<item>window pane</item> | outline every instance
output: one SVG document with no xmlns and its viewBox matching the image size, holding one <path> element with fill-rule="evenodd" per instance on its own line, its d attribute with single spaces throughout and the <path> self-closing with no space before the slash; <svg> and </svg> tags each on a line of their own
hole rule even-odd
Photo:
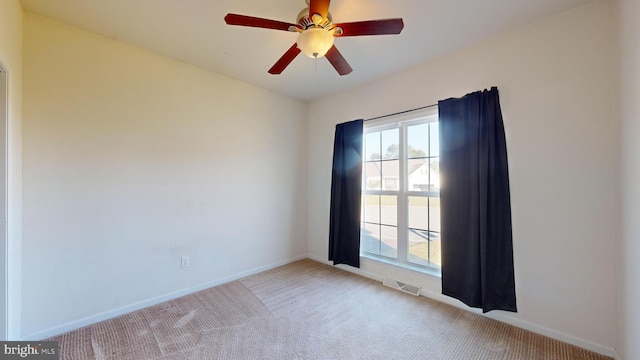
<svg viewBox="0 0 640 360">
<path fill-rule="evenodd" d="M 382 144 L 381 142 L 382 147 L 383 159 L 399 159 L 399 129 L 393 129 L 387 130 L 382 132 Z"/>
<path fill-rule="evenodd" d="M 429 124 L 420 124 L 422 125 L 409 126 L 407 129 L 407 152 L 408 158 L 414 158 L 427 157 L 429 150 L 428 144 L 429 138 Z"/>
<path fill-rule="evenodd" d="M 419 264 L 420 265 L 429 266 L 430 250 L 429 232 L 424 230 L 409 229 L 408 236 L 408 260 L 413 263 Z"/>
<path fill-rule="evenodd" d="M 361 227 L 361 249 L 366 252 L 380 255 L 381 246 L 380 237 L 380 225 L 374 224 L 365 224 Z"/>
<path fill-rule="evenodd" d="M 366 162 L 364 167 L 365 187 L 366 190 L 381 190 L 381 162 Z"/>
<path fill-rule="evenodd" d="M 408 180 L 408 191 L 429 191 L 429 166 L 428 159 L 410 159 L 407 166 Z"/>
<path fill-rule="evenodd" d="M 366 134 L 365 139 L 365 156 L 364 160 L 366 161 L 377 160 L 381 159 L 381 149 L 380 136 L 381 136 L 380 132 L 374 132 Z"/>
<path fill-rule="evenodd" d="M 376 223 L 380 223 L 380 200 L 378 195 L 364 195 L 363 198 L 363 220 L 366 222 Z"/>
<path fill-rule="evenodd" d="M 431 197 L 429 200 L 429 230 L 434 231 L 440 233 L 440 198 Z"/>
<path fill-rule="evenodd" d="M 439 156 L 439 123 L 437 122 L 431 122 L 433 123 L 429 123 L 430 141 L 430 149 L 429 156 L 433 157 L 438 156 Z"/>
<path fill-rule="evenodd" d="M 408 260 L 413 263 L 421 265 L 439 268 L 441 267 L 441 247 L 440 234 L 428 231 L 414 230 L 409 230 L 409 247 Z"/>
<path fill-rule="evenodd" d="M 441 241 L 440 234 L 432 232 L 430 238 L 430 256 L 429 254 L 430 267 L 441 268 Z"/>
<path fill-rule="evenodd" d="M 408 199 L 409 206 L 408 211 L 408 224 L 409 228 L 416 229 L 425 230 L 429 230 L 429 226 L 428 203 L 428 197 L 409 196 Z"/>
<path fill-rule="evenodd" d="M 399 160 L 393 160 L 389 161 L 382 161 L 382 190 L 391 191 L 398 191 L 400 182 L 399 167 Z"/>
<path fill-rule="evenodd" d="M 380 255 L 396 258 L 397 256 L 397 227 L 387 226 L 380 226 L 381 234 L 381 248 Z"/>
<path fill-rule="evenodd" d="M 386 225 L 390 225 L 397 226 L 397 196 L 380 196 L 380 223 Z"/>
<path fill-rule="evenodd" d="M 429 191 L 435 191 L 439 192 L 440 190 L 439 164 L 439 158 L 434 158 L 430 160 L 429 173 L 430 174 L 429 179 L 429 185 L 428 187 Z"/>
</svg>

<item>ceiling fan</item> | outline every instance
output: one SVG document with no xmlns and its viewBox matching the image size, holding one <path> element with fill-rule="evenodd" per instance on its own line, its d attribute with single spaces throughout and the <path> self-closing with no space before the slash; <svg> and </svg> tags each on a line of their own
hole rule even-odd
<svg viewBox="0 0 640 360">
<path fill-rule="evenodd" d="M 269 70 L 269 74 L 280 74 L 297 56 L 301 52 L 312 58 L 320 58 L 325 56 L 340 75 L 347 75 L 353 70 L 334 45 L 334 37 L 394 34 L 399 34 L 404 26 L 403 20 L 399 18 L 374 20 L 334 24 L 329 10 L 330 0 L 306 0 L 308 7 L 302 10 L 298 15 L 296 24 L 288 23 L 280 21 L 230 13 L 225 16 L 225 22 L 229 25 L 234 25 L 272 29 L 299 33 L 297 40 Z"/>
</svg>

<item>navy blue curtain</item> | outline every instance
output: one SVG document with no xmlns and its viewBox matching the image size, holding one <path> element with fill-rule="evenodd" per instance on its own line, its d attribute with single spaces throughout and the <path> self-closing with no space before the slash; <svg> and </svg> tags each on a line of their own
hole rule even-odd
<svg viewBox="0 0 640 360">
<path fill-rule="evenodd" d="M 360 267 L 360 238 L 362 165 L 363 131 L 363 120 L 357 120 L 336 125 L 333 159 L 331 191 L 329 244 L 329 260 L 334 262 L 334 265 L 345 264 L 355 267 Z"/>
<path fill-rule="evenodd" d="M 510 196 L 506 141 L 499 99 L 498 89 L 494 87 L 489 90 L 474 92 L 463 97 L 439 101 L 439 123 L 441 154 L 440 172 L 441 182 L 442 294 L 456 298 L 471 307 L 482 308 L 483 312 L 495 310 L 517 311 L 514 274 Z"/>
</svg>

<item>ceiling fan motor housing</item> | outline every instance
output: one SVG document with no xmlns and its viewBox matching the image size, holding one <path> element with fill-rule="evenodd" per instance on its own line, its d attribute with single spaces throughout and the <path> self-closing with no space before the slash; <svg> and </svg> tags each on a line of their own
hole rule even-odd
<svg viewBox="0 0 640 360">
<path fill-rule="evenodd" d="M 307 7 L 300 11 L 297 17 L 296 23 L 302 27 L 302 30 L 305 30 L 311 27 L 321 27 L 329 30 L 332 25 L 332 17 L 330 13 L 327 14 L 327 18 L 321 20 L 316 24 L 309 16 L 309 8 Z"/>
</svg>

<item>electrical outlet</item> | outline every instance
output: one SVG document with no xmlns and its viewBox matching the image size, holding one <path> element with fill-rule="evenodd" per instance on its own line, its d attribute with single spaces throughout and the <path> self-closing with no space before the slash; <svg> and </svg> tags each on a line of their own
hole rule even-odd
<svg viewBox="0 0 640 360">
<path fill-rule="evenodd" d="M 181 266 L 182 268 L 186 268 L 189 267 L 190 263 L 190 259 L 189 256 L 182 256 L 181 259 Z"/>
</svg>

